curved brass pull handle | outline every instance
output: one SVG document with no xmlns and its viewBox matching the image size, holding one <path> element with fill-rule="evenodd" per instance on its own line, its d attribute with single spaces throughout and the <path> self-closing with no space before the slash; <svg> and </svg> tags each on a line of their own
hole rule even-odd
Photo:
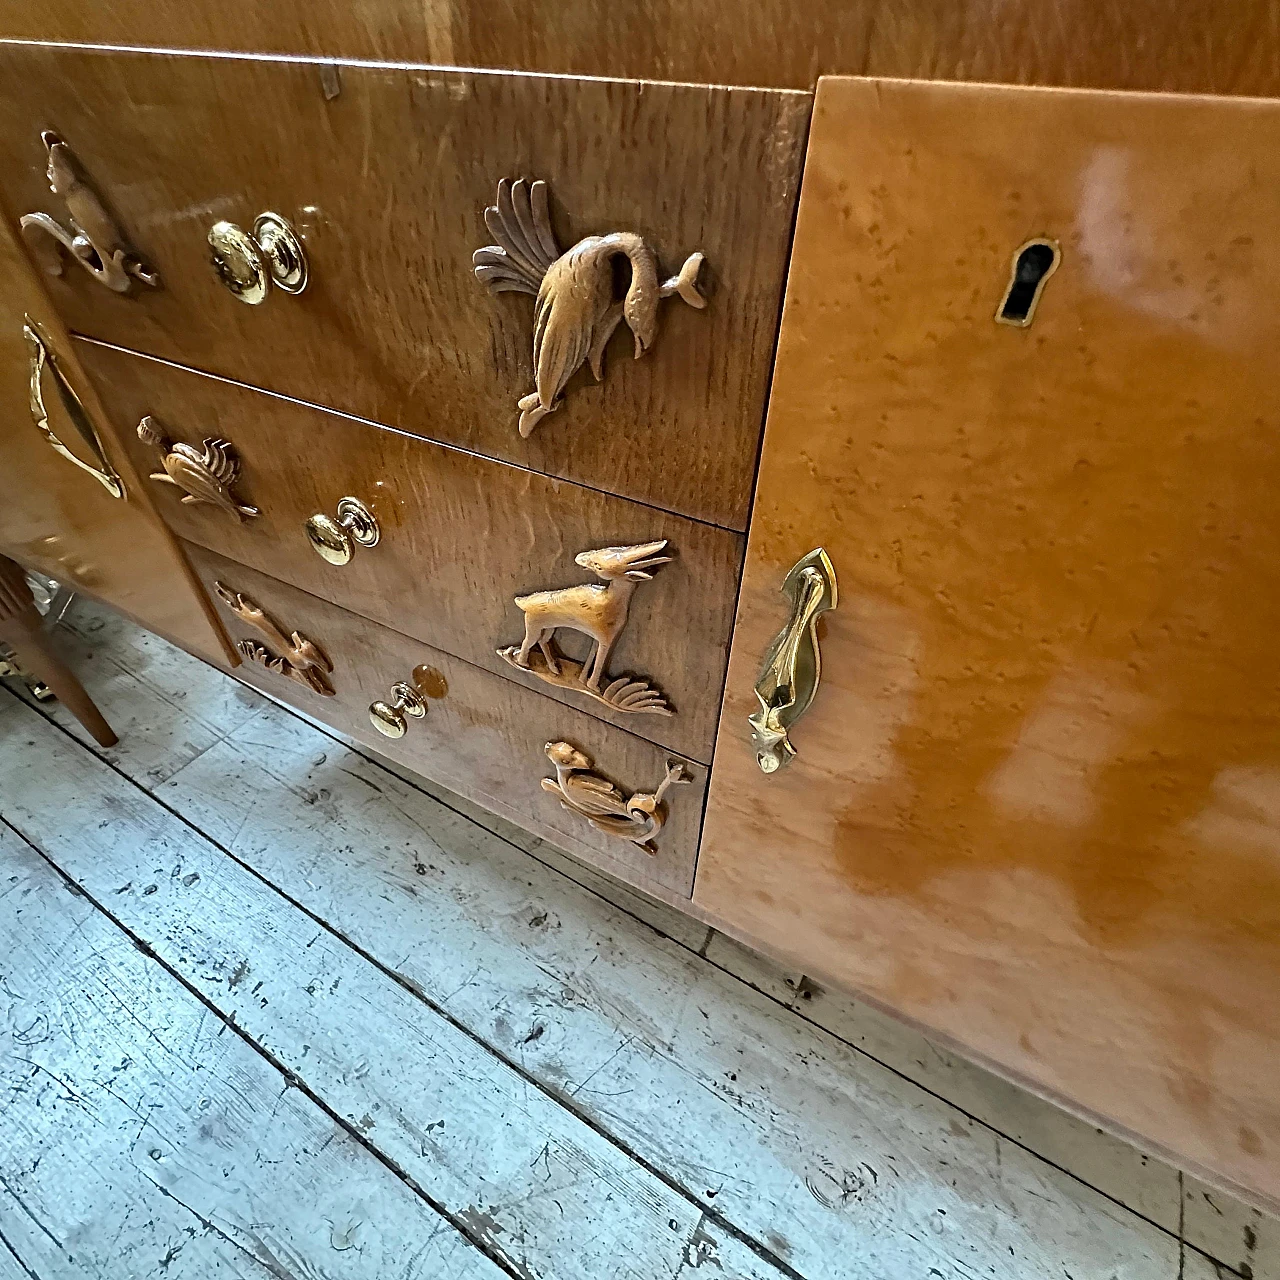
<svg viewBox="0 0 1280 1280">
<path fill-rule="evenodd" d="M 359 499 L 348 496 L 338 500 L 336 520 L 323 513 L 316 513 L 306 521 L 305 529 L 312 548 L 324 559 L 333 565 L 344 565 L 350 562 L 354 553 L 354 543 L 370 548 L 376 546 L 380 539 L 380 528 L 375 516 Z"/>
<path fill-rule="evenodd" d="M 125 499 L 126 493 L 120 477 L 107 458 L 96 429 L 87 413 L 31 318 L 26 315 L 23 330 L 31 352 L 29 390 L 29 408 L 36 427 L 55 451 L 79 468 L 91 475 L 116 499 Z M 43 395 L 43 379 L 46 368 L 50 372 L 61 403 L 72 423 L 97 460 L 97 466 L 82 460 L 61 441 L 50 425 Z"/>
<path fill-rule="evenodd" d="M 272 285 L 289 294 L 300 294 L 305 289 L 308 279 L 308 265 L 302 242 L 288 221 L 279 214 L 266 212 L 256 217 L 251 234 L 229 221 L 218 221 L 210 230 L 207 237 L 214 267 L 223 283 L 239 299 L 249 305 L 258 305 L 265 301 Z"/>
<path fill-rule="evenodd" d="M 838 594 L 834 568 L 825 550 L 819 547 L 798 561 L 786 576 L 781 589 L 792 598 L 792 614 L 788 623 L 775 639 L 766 656 L 754 690 L 761 708 L 748 718 L 752 729 L 752 741 L 760 769 L 767 774 L 777 771 L 796 755 L 787 732 L 810 706 L 820 685 L 821 660 L 815 627 L 820 614 L 837 606 Z"/>
<path fill-rule="evenodd" d="M 369 716 L 374 728 L 386 737 L 398 739 L 406 735 L 408 725 L 406 715 L 420 719 L 427 715 L 427 703 L 423 694 L 415 687 L 405 682 L 398 682 L 390 688 L 395 701 L 391 703 L 378 700 L 369 705 Z"/>
</svg>

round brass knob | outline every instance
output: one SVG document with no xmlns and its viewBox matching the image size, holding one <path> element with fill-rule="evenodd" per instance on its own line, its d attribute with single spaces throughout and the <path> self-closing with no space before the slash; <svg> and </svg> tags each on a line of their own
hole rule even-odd
<svg viewBox="0 0 1280 1280">
<path fill-rule="evenodd" d="M 256 242 L 236 224 L 219 220 L 210 230 L 207 237 L 212 253 L 213 265 L 224 285 L 240 300 L 250 305 L 260 305 L 267 297 L 270 281 Z"/>
<path fill-rule="evenodd" d="M 299 294 L 305 289 L 308 278 L 307 261 L 301 240 L 288 222 L 278 214 L 268 212 L 258 215 L 251 235 L 234 223 L 219 220 L 210 230 L 207 237 L 212 253 L 213 265 L 223 283 L 239 299 L 249 305 L 258 305 L 266 300 L 272 283 L 288 294 Z"/>
<path fill-rule="evenodd" d="M 372 512 L 358 499 L 349 496 L 341 499 L 337 506 L 337 519 L 318 512 L 307 519 L 305 528 L 311 547 L 326 561 L 335 565 L 345 565 L 352 559 L 355 544 L 371 548 L 380 541 L 380 527 Z"/>
<path fill-rule="evenodd" d="M 390 689 L 395 700 L 391 703 L 379 700 L 369 705 L 369 718 L 375 729 L 386 737 L 398 739 L 406 735 L 408 725 L 406 717 L 423 718 L 427 713 L 427 703 L 422 694 L 412 686 L 404 682 L 398 682 Z"/>
</svg>

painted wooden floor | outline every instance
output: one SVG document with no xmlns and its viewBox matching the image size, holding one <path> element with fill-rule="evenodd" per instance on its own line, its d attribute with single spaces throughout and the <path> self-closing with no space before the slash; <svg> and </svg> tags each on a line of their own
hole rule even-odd
<svg viewBox="0 0 1280 1280">
<path fill-rule="evenodd" d="M 774 965 L 323 730 L 98 607 L 78 603 L 61 637 L 122 743 L 97 750 L 58 706 L 37 706 L 10 680 L 0 696 L 0 1277 L 318 1280 L 329 1277 L 551 1280 L 932 1280 L 1154 1280 L 1280 1277 L 1278 1224 L 950 1055 L 874 1011 Z"/>
</svg>

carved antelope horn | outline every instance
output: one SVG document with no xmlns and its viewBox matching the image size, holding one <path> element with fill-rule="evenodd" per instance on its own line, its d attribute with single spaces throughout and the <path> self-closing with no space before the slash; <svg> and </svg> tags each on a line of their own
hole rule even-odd
<svg viewBox="0 0 1280 1280">
<path fill-rule="evenodd" d="M 649 580 L 653 575 L 648 571 L 672 560 L 672 556 L 655 554 L 667 547 L 666 539 L 629 548 L 630 554 L 624 558 L 627 578 L 638 581 Z"/>
</svg>

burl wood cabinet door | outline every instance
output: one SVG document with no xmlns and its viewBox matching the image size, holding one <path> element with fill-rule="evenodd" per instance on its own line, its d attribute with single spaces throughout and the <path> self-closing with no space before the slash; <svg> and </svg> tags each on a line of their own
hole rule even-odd
<svg viewBox="0 0 1280 1280">
<path fill-rule="evenodd" d="M 46 301 L 32 269 L 7 228 L 0 228 L 0 445 L 0 552 L 73 588 L 98 597 L 196 653 L 223 663 L 235 657 L 218 625 L 210 621 L 211 606 L 145 494 L 127 456 L 115 442 L 93 390 L 75 358 L 68 336 Z M 45 432 L 38 427 L 39 407 L 33 405 L 32 370 L 39 359 L 39 399 L 47 416 Z M 68 409 L 68 395 L 79 402 L 80 424 Z M 55 450 L 50 433 L 82 466 Z"/>
<path fill-rule="evenodd" d="M 1001 1068 L 1222 1180 L 1280 1202 L 1280 409 L 1275 372 L 1280 342 L 1280 103 L 835 79 L 820 83 L 694 901 L 737 931 L 891 1007 Z M 817 616 L 822 680 L 810 708 L 788 732 L 796 757 L 769 775 L 758 767 L 748 725 L 762 657 L 793 611 L 780 586 L 794 563 L 821 546 L 837 576 L 837 608 Z"/>
</svg>

